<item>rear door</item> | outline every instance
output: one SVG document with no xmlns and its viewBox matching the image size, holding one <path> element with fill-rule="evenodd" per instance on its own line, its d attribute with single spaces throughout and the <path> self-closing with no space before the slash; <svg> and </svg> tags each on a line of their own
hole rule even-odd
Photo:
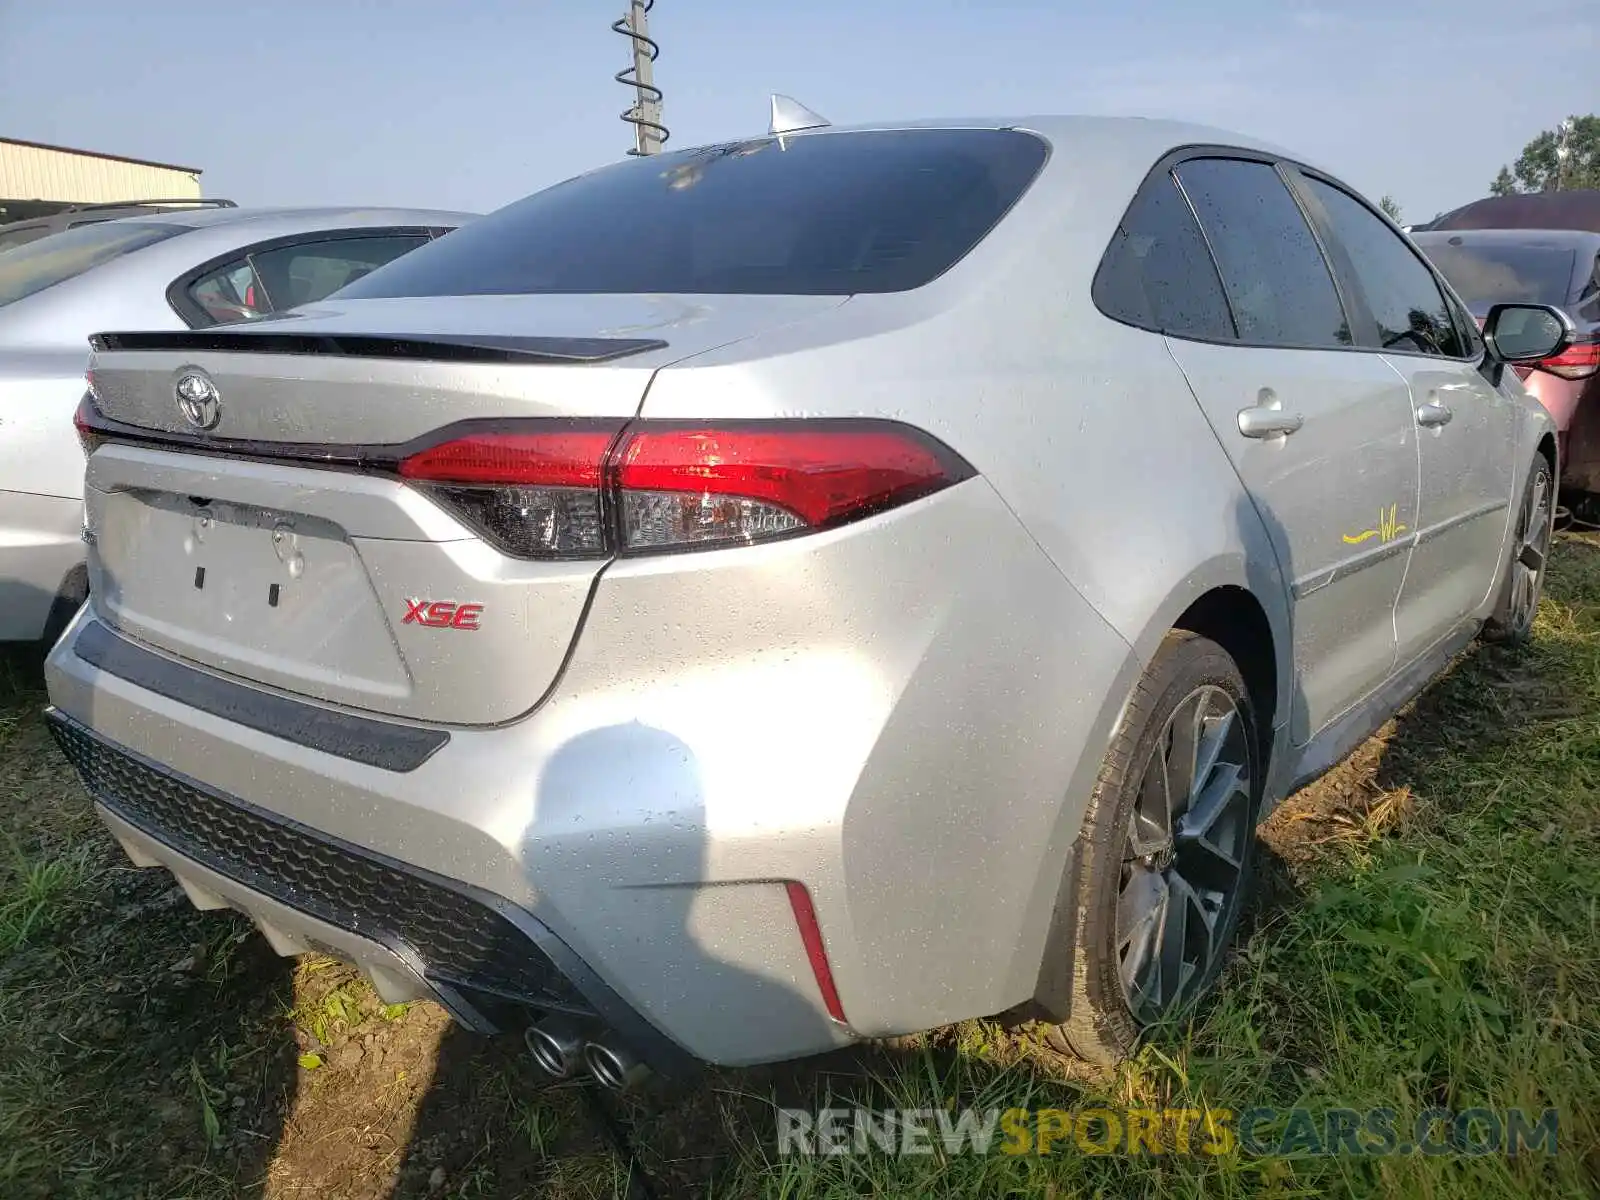
<svg viewBox="0 0 1600 1200">
<path fill-rule="evenodd" d="M 1482 605 L 1494 583 L 1514 485 L 1515 404 L 1487 380 L 1479 368 L 1483 352 L 1476 338 L 1460 328 L 1431 269 L 1406 241 L 1362 201 L 1332 181 L 1301 172 L 1296 179 L 1312 216 L 1338 251 L 1333 258 L 1350 292 L 1358 296 L 1366 313 L 1357 325 L 1357 341 L 1378 351 L 1408 384 L 1421 468 L 1419 511 L 1411 536 L 1415 544 L 1394 619 L 1400 663 L 1412 661 L 1467 620 Z"/>
<path fill-rule="evenodd" d="M 1228 340 L 1167 339 L 1169 346 L 1274 541 L 1284 576 L 1291 580 L 1297 689 L 1292 715 L 1295 742 L 1302 743 L 1384 682 L 1394 668 L 1396 655 L 1392 616 L 1402 583 L 1417 504 L 1416 442 L 1407 389 L 1381 356 L 1356 350 L 1342 299 L 1313 232 L 1275 165 L 1258 159 L 1202 156 L 1179 162 L 1174 175 L 1211 249 L 1235 330 Z"/>
</svg>

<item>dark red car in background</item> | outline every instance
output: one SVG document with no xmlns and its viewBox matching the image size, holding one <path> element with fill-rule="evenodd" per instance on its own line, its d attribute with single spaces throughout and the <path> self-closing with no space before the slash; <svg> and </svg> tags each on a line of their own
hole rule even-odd
<svg viewBox="0 0 1600 1200">
<path fill-rule="evenodd" d="M 1527 300 L 1559 307 L 1571 317 L 1579 336 L 1567 351 L 1532 367 L 1517 366 L 1527 389 L 1540 400 L 1558 424 L 1563 487 L 1600 495 L 1600 232 L 1566 229 L 1435 229 L 1412 233 L 1413 240 L 1443 273 L 1480 322 L 1492 304 Z"/>
</svg>

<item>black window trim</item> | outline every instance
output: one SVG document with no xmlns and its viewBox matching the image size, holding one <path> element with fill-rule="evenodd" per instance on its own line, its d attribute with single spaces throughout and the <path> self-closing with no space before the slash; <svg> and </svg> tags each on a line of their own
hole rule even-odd
<svg viewBox="0 0 1600 1200">
<path fill-rule="evenodd" d="M 1337 280 L 1340 271 L 1350 271 L 1349 290 L 1356 298 L 1365 321 L 1376 331 L 1378 323 L 1342 242 L 1332 228 L 1324 230 L 1301 180 L 1315 180 L 1344 194 L 1375 217 L 1393 232 L 1400 243 L 1424 268 L 1433 280 L 1454 320 L 1454 310 L 1460 302 L 1441 273 L 1380 209 L 1370 203 L 1355 189 L 1328 173 L 1297 163 L 1285 161 L 1283 173 L 1308 222 L 1325 245 L 1336 248 L 1336 255 L 1328 255 Z M 1481 361 L 1482 353 L 1456 356 L 1392 347 L 1360 347 L 1393 356 L 1459 363 L 1475 363 Z M 1482 339 L 1468 337 L 1465 341 L 1470 347 Z"/>
<path fill-rule="evenodd" d="M 1481 331 L 1464 302 L 1457 293 L 1452 290 L 1445 293 L 1445 300 L 1453 319 L 1457 325 L 1464 345 L 1473 351 L 1464 359 L 1447 359 L 1447 361 L 1461 361 L 1482 364 L 1487 348 Z"/>
<path fill-rule="evenodd" d="M 290 246 L 311 245 L 324 242 L 417 235 L 432 241 L 450 230 L 440 226 L 408 226 L 377 226 L 345 228 L 284 235 L 237 248 L 216 256 L 184 272 L 169 284 L 165 293 L 169 306 L 192 329 L 210 328 L 222 323 L 211 317 L 190 295 L 188 289 L 205 276 L 234 261 L 245 261 L 254 272 L 253 256 Z"/>
<path fill-rule="evenodd" d="M 1183 163 L 1199 159 L 1227 159 L 1266 164 L 1275 170 L 1303 217 L 1327 269 L 1354 342 L 1357 335 L 1356 320 L 1370 321 L 1375 331 L 1378 325 L 1359 290 L 1350 295 L 1332 254 L 1344 255 L 1343 247 L 1335 239 L 1332 252 L 1317 219 L 1306 208 L 1302 194 L 1293 177 L 1296 172 L 1319 179 L 1361 200 L 1359 193 L 1337 179 L 1291 159 L 1255 148 L 1196 142 L 1175 148 L 1164 154 L 1141 179 L 1116 225 L 1119 232 L 1144 189 L 1163 174 L 1170 175 L 1200 232 L 1220 284 L 1222 277 L 1210 240 L 1183 186 L 1178 170 Z M 1416 351 L 1385 350 L 1374 346 L 1329 344 L 1316 346 L 1249 340 L 1236 336 L 1231 339 L 1217 339 L 1166 330 L 1120 318 L 1094 304 L 1101 315 L 1124 326 L 1195 343 L 1246 348 L 1369 354 L 1398 354 L 1456 363 L 1481 362 L 1482 354 L 1458 359 Z M 1236 330 L 1239 324 L 1224 284 L 1223 297 Z M 1435 281 L 1444 284 L 1440 273 L 1419 254 Z M 1108 242 L 1094 273 L 1098 276 L 1112 243 Z M 1369 211 L 1373 207 L 1362 199 Z"/>
<path fill-rule="evenodd" d="M 1166 175 L 1194 225 L 1211 266 L 1223 306 L 1234 336 L 1225 344 L 1241 344 L 1238 319 L 1210 237 L 1177 171 L 1177 163 L 1166 169 Z M 1163 330 L 1163 335 L 1185 337 L 1189 340 L 1203 340 L 1193 335 L 1167 334 Z M 1150 177 L 1140 184 L 1139 193 L 1150 183 Z"/>
</svg>

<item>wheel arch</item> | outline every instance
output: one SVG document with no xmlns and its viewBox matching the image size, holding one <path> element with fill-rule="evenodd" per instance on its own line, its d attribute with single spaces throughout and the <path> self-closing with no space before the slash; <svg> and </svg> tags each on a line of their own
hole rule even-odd
<svg viewBox="0 0 1600 1200">
<path fill-rule="evenodd" d="M 1141 634 L 1130 642 L 1141 671 L 1150 664 L 1164 639 L 1175 630 L 1185 630 L 1217 642 L 1234 658 L 1258 711 L 1258 738 L 1267 781 L 1261 812 L 1269 811 L 1276 798 L 1275 779 L 1286 759 L 1289 711 L 1294 693 L 1292 639 L 1287 590 L 1263 529 L 1255 556 L 1221 555 L 1193 570 L 1157 606 Z M 1076 843 L 1062 874 L 1029 1011 L 1051 1021 L 1064 1021 L 1070 1006 L 1070 980 L 1065 972 L 1075 953 L 1079 867 Z M 1111 731 L 1120 725 L 1138 678 L 1136 672 Z"/>
<path fill-rule="evenodd" d="M 1246 587 L 1225 585 L 1208 590 L 1187 607 L 1172 627 L 1202 636 L 1220 645 L 1232 657 L 1242 675 L 1256 715 L 1258 751 L 1263 763 L 1271 760 L 1272 738 L 1282 690 L 1279 678 L 1279 657 L 1269 618 L 1259 600 Z"/>
<path fill-rule="evenodd" d="M 1547 430 L 1541 434 L 1536 447 L 1536 452 L 1544 457 L 1550 466 L 1553 478 L 1559 483 L 1560 478 L 1557 439 L 1556 435 L 1553 431 Z"/>
<path fill-rule="evenodd" d="M 1264 532 L 1248 553 L 1220 555 L 1187 574 L 1152 611 L 1140 634 L 1130 641 L 1141 663 L 1148 664 L 1168 632 L 1179 629 L 1205 636 L 1223 646 L 1233 656 L 1246 680 L 1264 736 L 1287 724 L 1294 692 L 1292 621 L 1288 591 L 1275 554 Z"/>
</svg>

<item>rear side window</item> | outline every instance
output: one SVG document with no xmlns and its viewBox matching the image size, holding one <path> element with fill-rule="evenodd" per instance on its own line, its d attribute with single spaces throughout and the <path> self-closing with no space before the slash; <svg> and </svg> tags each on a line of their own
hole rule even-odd
<svg viewBox="0 0 1600 1200">
<path fill-rule="evenodd" d="M 1236 334 L 1218 272 L 1188 204 L 1178 190 L 1169 171 L 1147 180 L 1124 216 L 1095 276 L 1091 297 L 1103 313 L 1119 321 L 1166 334 L 1210 340 L 1231 340 Z"/>
<path fill-rule="evenodd" d="M 418 233 L 344 237 L 319 237 L 250 252 L 206 272 L 185 288 L 189 305 L 180 305 L 191 324 L 212 324 L 247 320 L 320 300 L 383 265 L 429 242 L 429 235 Z"/>
<path fill-rule="evenodd" d="M 429 237 L 423 234 L 331 239 L 285 246 L 251 255 L 251 260 L 276 312 L 317 301 L 363 277 L 377 268 L 428 243 Z"/>
<path fill-rule="evenodd" d="M 1046 146 L 1037 136 L 1013 131 L 960 129 L 830 133 L 758 140 L 630 160 L 551 187 L 452 233 L 345 289 L 349 297 L 578 293 L 799 294 L 841 295 L 909 290 L 927 284 L 969 253 L 1021 196 L 1046 160 Z"/>
<path fill-rule="evenodd" d="M 185 227 L 180 225 L 115 221 L 69 229 L 7 250 L 0 257 L 0 306 L 6 305 L 82 274 L 113 259 L 185 232 Z"/>
<path fill-rule="evenodd" d="M 1377 326 L 1377 345 L 1383 349 L 1462 358 L 1469 352 L 1460 337 L 1432 272 L 1398 234 L 1353 196 L 1319 179 L 1302 176 L 1312 210 L 1321 209 L 1328 228 L 1348 256 L 1350 268 Z"/>
<path fill-rule="evenodd" d="M 187 287 L 190 299 L 201 308 L 212 322 L 219 323 L 250 319 L 270 312 L 263 289 L 248 258 L 241 258 L 210 271 Z"/>
<path fill-rule="evenodd" d="M 1242 341 L 1263 345 L 1293 347 L 1335 347 L 1351 345 L 1350 330 L 1329 269 L 1299 207 L 1274 168 L 1262 162 L 1230 159 L 1197 159 L 1182 163 L 1175 172 L 1197 215 L 1213 251 Z"/>
</svg>

